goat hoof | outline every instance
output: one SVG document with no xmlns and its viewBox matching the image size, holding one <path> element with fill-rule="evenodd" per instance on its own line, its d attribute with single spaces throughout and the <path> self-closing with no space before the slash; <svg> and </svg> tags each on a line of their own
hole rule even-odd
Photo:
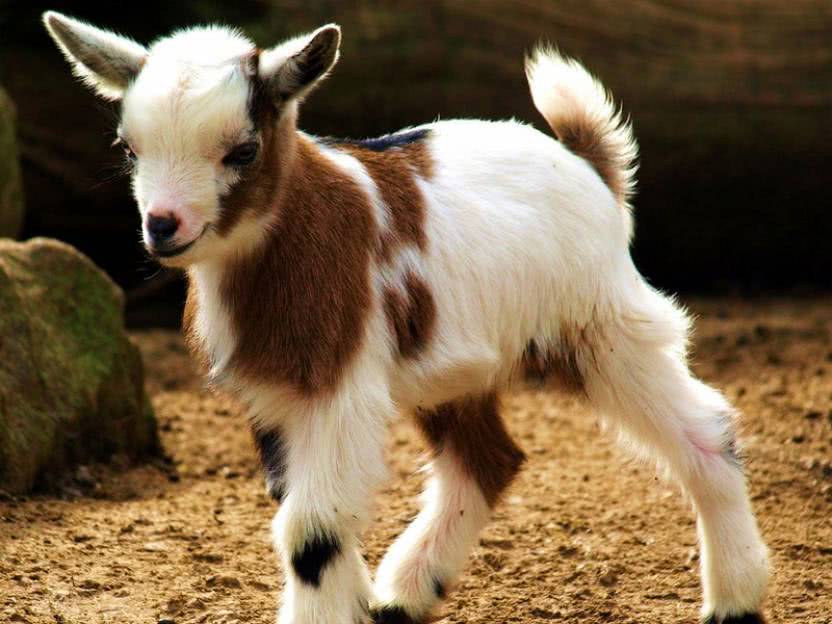
<svg viewBox="0 0 832 624">
<path fill-rule="evenodd" d="M 371 610 L 371 616 L 374 624 L 418 624 L 420 623 L 413 619 L 400 607 L 388 606 Z"/>
<path fill-rule="evenodd" d="M 711 615 L 703 620 L 701 624 L 765 624 L 765 620 L 760 613 L 748 613 L 740 615 L 731 615 L 721 618 L 714 615 Z"/>
</svg>

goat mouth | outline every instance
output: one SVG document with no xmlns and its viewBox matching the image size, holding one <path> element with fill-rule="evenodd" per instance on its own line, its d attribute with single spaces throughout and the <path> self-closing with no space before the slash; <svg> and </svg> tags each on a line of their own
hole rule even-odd
<svg viewBox="0 0 832 624">
<path fill-rule="evenodd" d="M 165 246 L 161 247 L 155 247 L 152 252 L 153 257 L 166 259 L 176 257 L 184 253 L 200 240 L 209 228 L 210 224 L 206 224 L 198 236 L 189 242 L 179 246 L 170 248 Z"/>
</svg>

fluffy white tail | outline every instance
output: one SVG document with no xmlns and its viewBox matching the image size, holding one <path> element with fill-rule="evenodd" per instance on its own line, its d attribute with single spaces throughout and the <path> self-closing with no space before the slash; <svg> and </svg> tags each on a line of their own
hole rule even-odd
<svg viewBox="0 0 832 624">
<path fill-rule="evenodd" d="M 546 120 L 559 140 L 573 152 L 588 161 L 596 170 L 622 206 L 629 206 L 629 200 L 634 191 L 638 148 L 629 122 L 624 120 L 604 86 L 575 60 L 564 57 L 553 48 L 539 47 L 526 61 L 526 73 L 535 106 Z"/>
</svg>

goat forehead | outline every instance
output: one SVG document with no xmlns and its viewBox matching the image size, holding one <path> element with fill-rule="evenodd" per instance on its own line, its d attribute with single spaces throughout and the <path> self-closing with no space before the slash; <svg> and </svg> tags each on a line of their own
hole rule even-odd
<svg viewBox="0 0 832 624">
<path fill-rule="evenodd" d="M 217 66 L 226 64 L 253 52 L 255 45 L 237 30 L 216 26 L 209 26 L 181 30 L 152 44 L 149 51 L 149 61 L 157 60 L 163 64 L 182 63 L 205 66 Z"/>
<path fill-rule="evenodd" d="M 205 67 L 182 63 L 166 65 L 149 61 L 125 97 L 122 108 L 122 128 L 140 152 L 158 149 L 197 150 L 207 157 L 214 151 L 238 140 L 240 136 L 252 128 L 248 112 L 249 81 L 235 64 Z"/>
<path fill-rule="evenodd" d="M 254 44 L 237 31 L 221 27 L 202 27 L 181 31 L 153 43 L 143 69 L 125 96 L 122 108 L 122 126 L 131 139 L 143 150 L 158 148 L 194 149 L 203 152 L 219 149 L 223 142 L 231 142 L 249 127 L 248 110 L 249 81 L 242 71 L 241 59 L 255 50 Z"/>
</svg>

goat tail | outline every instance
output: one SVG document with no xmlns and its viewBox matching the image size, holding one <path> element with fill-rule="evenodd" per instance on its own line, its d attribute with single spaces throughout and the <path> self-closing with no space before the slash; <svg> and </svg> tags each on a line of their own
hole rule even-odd
<svg viewBox="0 0 832 624">
<path fill-rule="evenodd" d="M 563 56 L 553 48 L 541 45 L 526 59 L 525 70 L 534 103 L 557 137 L 568 149 L 592 165 L 622 207 L 628 207 L 635 188 L 636 161 L 638 149 L 629 120 L 624 119 L 604 86 L 577 61 Z"/>
</svg>

